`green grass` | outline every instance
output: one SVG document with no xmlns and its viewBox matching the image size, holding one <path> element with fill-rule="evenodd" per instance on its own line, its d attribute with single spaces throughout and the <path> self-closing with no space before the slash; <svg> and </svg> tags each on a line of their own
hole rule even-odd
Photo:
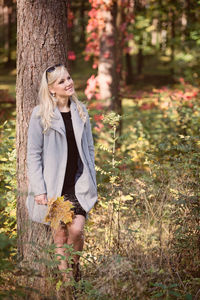
<svg viewBox="0 0 200 300">
<path fill-rule="evenodd" d="M 98 169 L 97 176 L 99 199 L 97 209 L 92 211 L 91 218 L 86 227 L 85 260 L 82 260 L 85 282 L 88 286 L 86 291 L 77 299 L 108 299 L 113 300 L 117 298 L 123 300 L 134 299 L 174 299 L 181 300 L 190 299 L 198 293 L 199 274 L 197 268 L 199 257 L 197 242 L 198 238 L 198 229 L 199 165 L 199 96 L 191 100 L 193 107 L 187 106 L 188 102 L 182 99 L 172 100 L 168 95 L 172 90 L 175 94 L 175 88 L 181 91 L 182 86 L 171 85 L 170 90 L 151 93 L 154 82 L 147 83 L 141 79 L 138 85 L 129 86 L 129 90 L 125 89 L 122 104 L 125 117 L 123 124 L 123 149 L 115 151 L 116 166 L 112 168 L 112 158 L 110 152 L 106 153 L 106 148 L 113 149 L 114 140 L 110 124 L 105 125 L 104 129 L 98 133 L 98 143 L 103 145 L 96 150 L 96 165 L 105 172 L 101 174 Z M 77 93 L 81 100 L 85 100 L 84 90 L 88 79 L 93 72 L 90 62 L 84 62 L 78 57 L 77 62 L 73 65 L 71 74 L 74 80 Z M 15 86 L 15 79 L 13 74 L 9 75 L 4 72 L 0 74 L 3 85 L 8 87 L 11 94 Z M 158 98 L 157 105 L 154 109 L 142 109 L 140 101 L 149 104 Z M 130 99 L 137 88 L 148 91 L 139 99 Z M 167 109 L 164 105 L 166 101 L 170 101 L 171 106 Z M 9 142 L 9 138 L 5 137 L 4 143 Z M 3 155 L 9 151 L 5 147 Z M 31 283 L 26 277 L 28 287 Z M 97 295 L 92 298 L 87 297 L 93 294 Z M 9 106 L 5 106 L 5 110 L 9 111 Z M 170 298 L 167 294 L 176 296 Z"/>
<path fill-rule="evenodd" d="M 0 69 L 0 89 L 3 90 L 8 90 L 9 94 L 15 98 L 16 94 L 16 69 L 10 69 L 12 70 L 6 69 Z"/>
</svg>

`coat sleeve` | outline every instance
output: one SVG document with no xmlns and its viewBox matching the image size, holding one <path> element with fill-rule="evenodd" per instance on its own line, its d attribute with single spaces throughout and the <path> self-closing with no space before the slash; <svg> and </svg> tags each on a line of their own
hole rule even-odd
<svg viewBox="0 0 200 300">
<path fill-rule="evenodd" d="M 36 197 L 36 195 L 45 194 L 46 192 L 46 188 L 43 176 L 43 165 L 42 161 L 43 143 L 43 138 L 42 127 L 40 123 L 40 119 L 35 115 L 36 109 L 34 108 L 30 118 L 29 126 L 28 131 L 27 152 L 27 173 L 29 181 L 32 191 Z"/>
<path fill-rule="evenodd" d="M 90 156 L 93 166 L 95 180 L 96 182 L 96 175 L 95 164 L 95 160 L 94 145 L 92 132 L 91 127 L 89 115 L 87 110 L 85 106 L 86 117 L 87 115 L 86 126 L 85 124 L 86 128 L 86 133 L 88 145 L 89 152 Z"/>
</svg>

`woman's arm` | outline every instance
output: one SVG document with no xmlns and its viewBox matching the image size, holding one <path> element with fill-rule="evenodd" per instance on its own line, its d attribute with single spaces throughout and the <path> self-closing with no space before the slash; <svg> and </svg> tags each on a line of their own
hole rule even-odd
<svg viewBox="0 0 200 300">
<path fill-rule="evenodd" d="M 42 154 L 43 150 L 43 138 L 42 127 L 40 123 L 40 119 L 36 116 L 36 107 L 35 107 L 32 112 L 29 124 L 28 132 L 27 151 L 27 165 L 28 177 L 31 187 L 32 190 L 35 196 L 38 195 L 45 194 L 46 192 L 46 187 L 43 176 Z"/>
</svg>

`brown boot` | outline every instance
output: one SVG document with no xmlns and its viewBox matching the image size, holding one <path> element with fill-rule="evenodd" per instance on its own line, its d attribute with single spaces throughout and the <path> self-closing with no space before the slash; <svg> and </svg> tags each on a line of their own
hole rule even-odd
<svg viewBox="0 0 200 300">
<path fill-rule="evenodd" d="M 72 266 L 73 270 L 73 275 L 74 279 L 76 282 L 80 281 L 82 276 L 81 273 L 80 266 L 79 262 L 77 263 L 74 262 Z"/>
<path fill-rule="evenodd" d="M 57 299 L 60 300 L 75 300 L 76 298 L 75 296 L 73 287 L 69 286 L 67 287 L 61 287 L 59 291 L 57 291 Z"/>
</svg>

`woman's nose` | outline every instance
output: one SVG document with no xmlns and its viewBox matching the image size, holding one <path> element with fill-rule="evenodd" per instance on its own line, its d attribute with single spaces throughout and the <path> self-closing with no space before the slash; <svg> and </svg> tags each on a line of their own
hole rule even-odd
<svg viewBox="0 0 200 300">
<path fill-rule="evenodd" d="M 68 79 L 65 83 L 65 87 L 69 87 L 67 86 L 71 85 L 72 82 L 69 80 Z"/>
<path fill-rule="evenodd" d="M 68 85 L 73 83 L 73 80 L 71 78 L 67 80 L 67 83 Z"/>
</svg>

